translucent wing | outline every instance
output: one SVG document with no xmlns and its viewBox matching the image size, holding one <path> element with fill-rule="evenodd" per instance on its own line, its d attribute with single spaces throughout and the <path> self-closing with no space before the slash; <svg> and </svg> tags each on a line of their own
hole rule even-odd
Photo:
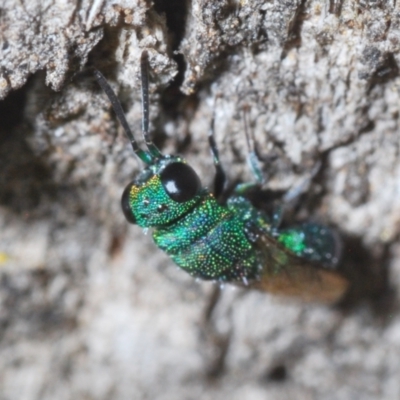
<svg viewBox="0 0 400 400">
<path fill-rule="evenodd" d="M 262 262 L 260 273 L 260 279 L 250 283 L 251 287 L 273 294 L 299 298 L 305 301 L 312 301 L 328 303 L 334 303 L 341 299 L 348 288 L 349 282 L 338 272 L 333 269 L 329 269 L 319 264 L 297 256 L 272 237 L 268 235 L 264 234 L 258 237 L 255 245 L 260 254 Z"/>
</svg>

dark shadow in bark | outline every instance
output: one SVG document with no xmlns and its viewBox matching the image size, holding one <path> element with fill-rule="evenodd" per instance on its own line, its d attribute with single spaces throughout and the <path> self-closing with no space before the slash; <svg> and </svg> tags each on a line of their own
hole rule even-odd
<svg viewBox="0 0 400 400">
<path fill-rule="evenodd" d="M 45 191 L 50 195 L 52 191 L 49 187 L 45 187 L 51 176 L 50 169 L 46 166 L 45 162 L 35 155 L 28 144 L 27 139 L 32 133 L 32 128 L 25 117 L 25 110 L 28 93 L 31 89 L 34 80 L 43 78 L 40 73 L 32 77 L 22 88 L 10 93 L 6 99 L 0 102 L 0 117 L 1 121 L 0 132 L 0 203 L 14 212 L 28 214 L 37 207 Z"/>
</svg>

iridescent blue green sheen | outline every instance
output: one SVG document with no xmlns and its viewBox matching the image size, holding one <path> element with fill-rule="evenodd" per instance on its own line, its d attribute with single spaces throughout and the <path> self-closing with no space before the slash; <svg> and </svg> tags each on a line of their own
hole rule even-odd
<svg viewBox="0 0 400 400">
<path fill-rule="evenodd" d="M 169 254 L 176 264 L 193 276 L 209 280 L 215 280 L 227 282 L 232 281 L 258 279 L 261 261 L 251 238 L 250 231 L 262 228 L 254 226 L 258 222 L 254 217 L 259 213 L 244 199 L 240 206 L 232 202 L 226 206 L 219 205 L 213 195 L 205 191 L 200 202 L 175 223 L 164 226 L 156 227 L 153 232 L 153 237 L 157 246 Z"/>
<path fill-rule="evenodd" d="M 296 254 L 301 255 L 304 250 L 306 247 L 304 240 L 304 233 L 301 231 L 293 230 L 289 230 L 282 233 L 278 236 L 278 241 L 284 245 L 287 248 L 292 251 Z"/>
<path fill-rule="evenodd" d="M 274 218 L 255 208 L 242 193 L 230 197 L 226 204 L 219 204 L 211 192 L 201 186 L 187 201 L 174 201 L 168 193 L 171 188 L 169 182 L 163 181 L 163 172 L 173 163 L 186 163 L 183 159 L 169 156 L 142 171 L 137 180 L 128 186 L 128 206 L 129 220 L 144 228 L 152 228 L 152 236 L 157 246 L 168 254 L 178 266 L 193 276 L 201 279 L 244 284 L 273 293 L 299 297 L 305 299 L 332 302 L 341 297 L 347 287 L 347 281 L 332 270 L 337 262 L 338 244 L 332 231 L 319 224 L 307 223 L 283 229 L 273 225 Z"/>
<path fill-rule="evenodd" d="M 191 275 L 202 279 L 226 282 L 238 281 L 245 282 L 259 279 L 267 263 L 268 270 L 278 274 L 287 263 L 287 254 L 283 251 L 274 252 L 274 260 L 267 260 L 268 256 L 259 244 L 259 237 L 269 236 L 271 240 L 281 244 L 293 254 L 308 259 L 330 263 L 334 247 L 330 231 L 323 227 L 313 224 L 306 224 L 282 230 L 271 229 L 270 218 L 263 212 L 257 209 L 242 195 L 236 195 L 229 198 L 226 205 L 219 204 L 211 193 L 205 187 L 191 200 L 180 203 L 171 199 L 166 192 L 160 179 L 160 173 L 169 163 L 164 161 L 163 165 L 153 166 L 151 170 L 144 171 L 130 189 L 129 196 L 130 209 L 138 226 L 152 229 L 152 235 L 156 245 L 170 256 L 176 264 Z M 172 158 L 169 162 L 186 162 L 180 158 Z"/>
<path fill-rule="evenodd" d="M 287 248 L 299 256 L 331 267 L 336 265 L 339 261 L 338 256 L 341 252 L 340 241 L 334 231 L 330 230 L 325 226 L 319 224 L 307 222 L 287 229 L 280 230 L 277 240 Z"/>
</svg>

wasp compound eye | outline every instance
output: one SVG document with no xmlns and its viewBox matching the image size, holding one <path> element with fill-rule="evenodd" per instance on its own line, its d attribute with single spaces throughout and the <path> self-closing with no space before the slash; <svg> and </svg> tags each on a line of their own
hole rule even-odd
<svg viewBox="0 0 400 400">
<path fill-rule="evenodd" d="M 195 171 L 189 165 L 178 162 L 168 164 L 160 174 L 160 180 L 166 192 L 171 199 L 177 202 L 182 203 L 193 199 L 198 193 L 201 187 L 201 182 Z"/>
<path fill-rule="evenodd" d="M 133 214 L 132 207 L 131 209 L 130 194 L 133 183 L 130 183 L 125 189 L 122 195 L 121 202 L 122 209 L 125 217 L 127 221 L 135 225 L 136 221 L 136 220 Z"/>
</svg>

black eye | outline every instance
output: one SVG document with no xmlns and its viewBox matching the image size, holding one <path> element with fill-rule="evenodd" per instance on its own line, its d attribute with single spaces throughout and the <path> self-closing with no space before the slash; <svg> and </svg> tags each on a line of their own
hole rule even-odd
<svg viewBox="0 0 400 400">
<path fill-rule="evenodd" d="M 127 221 L 133 224 L 137 223 L 136 222 L 136 221 L 131 208 L 129 198 L 130 200 L 130 192 L 133 185 L 133 183 L 130 183 L 125 189 L 122 195 L 121 202 L 122 210 Z"/>
<path fill-rule="evenodd" d="M 165 190 L 171 199 L 177 202 L 185 202 L 195 198 L 201 187 L 201 182 L 195 171 L 189 165 L 178 162 L 168 164 L 160 174 L 160 179 Z"/>
</svg>

